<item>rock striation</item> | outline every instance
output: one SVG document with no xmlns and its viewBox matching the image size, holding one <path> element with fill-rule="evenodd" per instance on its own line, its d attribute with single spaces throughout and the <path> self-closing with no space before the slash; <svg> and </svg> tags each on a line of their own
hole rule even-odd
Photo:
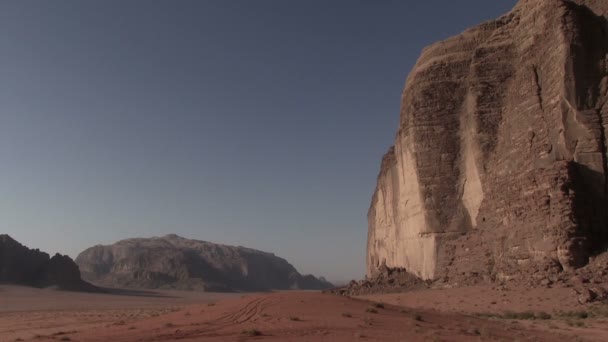
<svg viewBox="0 0 608 342">
<path fill-rule="evenodd" d="M 588 264 L 590 259 L 606 250 L 608 242 L 608 172 L 606 135 L 608 127 L 608 0 L 522 0 L 506 15 L 425 48 L 407 80 L 402 97 L 399 129 L 394 144 L 383 158 L 369 213 L 367 276 L 372 279 L 385 268 L 403 268 L 423 279 L 506 281 L 575 270 Z"/>
<path fill-rule="evenodd" d="M 66 256 L 60 254 L 50 257 L 49 254 L 42 252 L 37 249 L 30 249 L 22 245 L 7 235 L 0 235 L 0 282 L 6 283 L 39 287 L 52 287 L 63 290 L 76 291 L 87 291 L 96 292 L 100 290 L 92 285 L 83 281 L 80 276 L 78 267 L 73 260 Z"/>
<path fill-rule="evenodd" d="M 162 237 L 126 239 L 109 246 L 94 246 L 82 252 L 76 259 L 84 278 L 98 285 L 112 287 L 155 289 L 171 289 L 217 291 L 260 291 L 298 289 L 317 290 L 329 288 L 333 285 L 322 278 L 318 279 L 311 275 L 302 275 L 287 261 L 272 254 L 243 247 L 234 247 L 187 239 L 172 234 Z"/>
</svg>

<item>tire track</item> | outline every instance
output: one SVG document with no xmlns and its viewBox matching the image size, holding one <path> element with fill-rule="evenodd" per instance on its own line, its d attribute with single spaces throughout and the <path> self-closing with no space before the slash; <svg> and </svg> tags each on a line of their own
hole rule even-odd
<svg viewBox="0 0 608 342">
<path fill-rule="evenodd" d="M 201 323 L 207 327 L 186 331 L 181 331 L 178 329 L 173 333 L 158 335 L 146 340 L 147 341 L 160 341 L 174 339 L 187 339 L 203 337 L 216 337 L 221 335 L 221 331 L 227 328 L 234 329 L 234 325 L 240 325 L 251 321 L 258 316 L 268 307 L 273 303 L 267 298 L 256 298 L 248 302 L 236 310 L 228 313 L 220 317 L 210 321 Z"/>
</svg>

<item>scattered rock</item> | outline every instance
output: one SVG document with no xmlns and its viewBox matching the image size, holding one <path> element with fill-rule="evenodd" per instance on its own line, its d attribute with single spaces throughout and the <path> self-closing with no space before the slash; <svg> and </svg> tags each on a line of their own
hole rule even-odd
<svg viewBox="0 0 608 342">
<path fill-rule="evenodd" d="M 593 291 L 585 288 L 585 289 L 580 290 L 580 292 L 578 298 L 579 303 L 584 304 L 592 302 L 597 298 L 597 294 Z"/>
<path fill-rule="evenodd" d="M 340 288 L 327 290 L 327 292 L 345 296 L 352 296 L 379 293 L 385 293 L 400 292 L 415 289 L 430 288 L 431 281 L 425 281 L 408 272 L 402 268 L 396 268 L 392 269 L 387 267 L 383 267 L 381 272 L 372 278 L 365 279 L 358 282 L 353 280 L 347 286 Z"/>
</svg>

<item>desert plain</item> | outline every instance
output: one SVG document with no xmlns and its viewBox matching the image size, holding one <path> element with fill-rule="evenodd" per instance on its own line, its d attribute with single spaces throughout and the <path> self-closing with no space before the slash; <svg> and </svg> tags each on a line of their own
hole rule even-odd
<svg viewBox="0 0 608 342">
<path fill-rule="evenodd" d="M 364 280 L 352 281 L 346 287 L 322 291 L 334 287 L 324 277 L 302 274 L 286 260 L 269 252 L 190 239 L 172 233 L 161 237 L 128 237 L 111 245 L 92 245 L 74 259 L 57 253 L 53 256 L 22 245 L 7 234 L 0 235 L 0 341 L 608 341 L 608 0 L 519 0 L 510 12 L 424 48 L 406 80 L 394 142 L 384 154 L 367 214 L 367 242 Z M 314 113 L 294 115 L 292 130 L 258 154 L 273 160 L 252 160 L 245 147 L 256 142 L 249 138 L 260 122 L 258 136 L 267 138 L 284 129 L 273 129 L 263 117 L 231 117 L 221 137 L 238 148 L 223 151 L 236 165 L 189 159 L 204 154 L 196 143 L 174 149 L 185 158 L 180 164 L 170 152 L 161 163 L 155 158 L 141 161 L 141 174 L 150 173 L 149 165 L 220 165 L 227 168 L 218 174 L 243 173 L 227 178 L 227 222 L 245 222 L 249 231 L 250 213 L 262 213 L 265 230 L 268 222 L 287 222 L 279 233 L 307 229 L 306 218 L 325 219 L 337 182 L 317 183 L 323 176 L 306 179 L 310 165 L 324 166 L 329 174 L 341 176 L 359 167 L 351 167 L 343 172 L 333 172 L 329 159 L 342 160 L 318 153 L 324 157 L 302 167 L 283 171 L 277 167 L 302 160 L 311 145 L 327 151 L 317 131 L 300 132 Z M 155 136 L 146 145 L 142 130 L 117 126 L 98 147 L 83 150 L 83 163 L 88 165 L 90 151 L 122 151 L 127 145 L 147 146 L 125 155 L 125 160 L 157 150 Z M 266 182 L 279 176 L 294 175 L 276 187 L 290 190 L 262 206 L 233 209 L 232 199 L 261 201 Z M 167 174 L 175 194 L 216 178 L 200 178 L 198 168 Z M 310 197 L 322 214 L 307 211 L 291 191 L 298 187 L 332 188 L 331 194 Z M 364 134 L 341 147 L 333 141 L 347 141 L 337 134 L 357 126 L 351 124 L 356 113 L 345 110 L 348 125 L 331 131 L 332 145 L 359 153 L 354 140 L 367 141 Z M 259 99 L 247 100 L 257 83 L 237 93 L 230 87 L 230 102 L 241 100 L 245 104 L 235 112 L 251 115 Z M 118 214 L 149 200 L 146 192 L 126 192 Z M 196 208 L 187 224 L 213 225 L 197 214 L 207 211 L 193 207 L 191 199 L 199 196 L 183 196 L 187 208 Z M 328 239 L 329 218 L 309 242 L 307 253 L 315 253 L 318 239 Z M 252 173 L 243 161 L 272 167 L 261 173 L 270 177 L 247 182 Z M 290 91 L 306 97 L 285 103 L 316 103 L 307 89 Z M 127 132 L 125 142 L 108 149 L 113 132 Z M 270 202 L 291 202 L 297 215 L 285 221 L 282 215 L 291 211 Z M 278 109 L 277 123 L 287 117 L 275 97 L 267 102 Z M 302 63 L 294 63 L 295 73 L 285 84 L 297 85 Z M 315 263 L 330 263 L 345 258 L 331 247 L 332 256 Z M 266 79 L 270 64 L 245 69 L 265 71 L 253 79 Z M 196 173 L 189 185 L 171 183 L 174 179 Z M 157 126 L 159 133 L 178 121 L 167 115 L 167 123 Z M 156 208 L 159 213 L 173 204 L 173 195 Z M 63 124 L 70 133 L 81 113 Z M 222 197 L 212 191 L 201 191 L 213 202 Z M 71 139 L 56 151 L 73 150 Z M 171 139 L 180 143 L 191 141 L 177 134 Z M 275 146 L 288 147 L 289 153 L 276 153 Z M 246 76 L 225 84 L 245 84 Z M 303 243 L 286 237 L 286 246 Z M 14 174 L 48 167 L 27 167 Z M 47 184 L 48 173 L 41 174 L 40 184 Z M 192 130 L 198 143 L 202 130 Z M 123 190 L 125 182 L 116 183 L 114 189 Z M 328 128 L 325 116 L 318 126 Z M 97 191 L 82 197 L 96 199 Z M 436 26 L 443 20 L 425 20 Z M 71 166 L 60 174 L 72 175 Z M 150 120 L 142 111 L 140 122 Z M 30 124 L 22 134 L 31 136 Z M 234 126 L 246 122 L 239 133 Z M 346 188 L 362 186 L 358 180 Z M 296 143 L 307 141 L 306 150 Z M 233 25 L 241 20 L 222 20 Z M 97 214 L 99 205 L 88 208 Z"/>
<path fill-rule="evenodd" d="M 520 288 L 499 288 L 491 286 L 476 286 L 464 288 L 418 290 L 400 293 L 349 297 L 312 291 L 286 291 L 280 292 L 227 294 L 179 291 L 126 291 L 110 294 L 75 293 L 26 287 L 3 285 L 0 290 L 0 341 L 290 341 L 565 341 L 604 341 L 608 339 L 608 307 L 602 304 L 590 305 L 579 304 L 569 288 L 532 289 Z"/>
</svg>

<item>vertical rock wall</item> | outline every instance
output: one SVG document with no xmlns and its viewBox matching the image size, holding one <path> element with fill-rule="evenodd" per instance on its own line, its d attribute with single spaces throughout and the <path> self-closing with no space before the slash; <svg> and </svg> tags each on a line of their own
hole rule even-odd
<svg viewBox="0 0 608 342">
<path fill-rule="evenodd" d="M 381 266 L 402 267 L 424 279 L 469 275 L 492 279 L 522 276 L 538 269 L 557 270 L 585 265 L 590 255 L 604 247 L 607 240 L 607 192 L 606 131 L 608 123 L 608 27 L 605 16 L 608 11 L 608 0 L 521 0 L 510 13 L 426 48 L 408 78 L 402 98 L 400 125 L 394 145 L 384 157 L 368 216 L 368 277 Z"/>
</svg>

